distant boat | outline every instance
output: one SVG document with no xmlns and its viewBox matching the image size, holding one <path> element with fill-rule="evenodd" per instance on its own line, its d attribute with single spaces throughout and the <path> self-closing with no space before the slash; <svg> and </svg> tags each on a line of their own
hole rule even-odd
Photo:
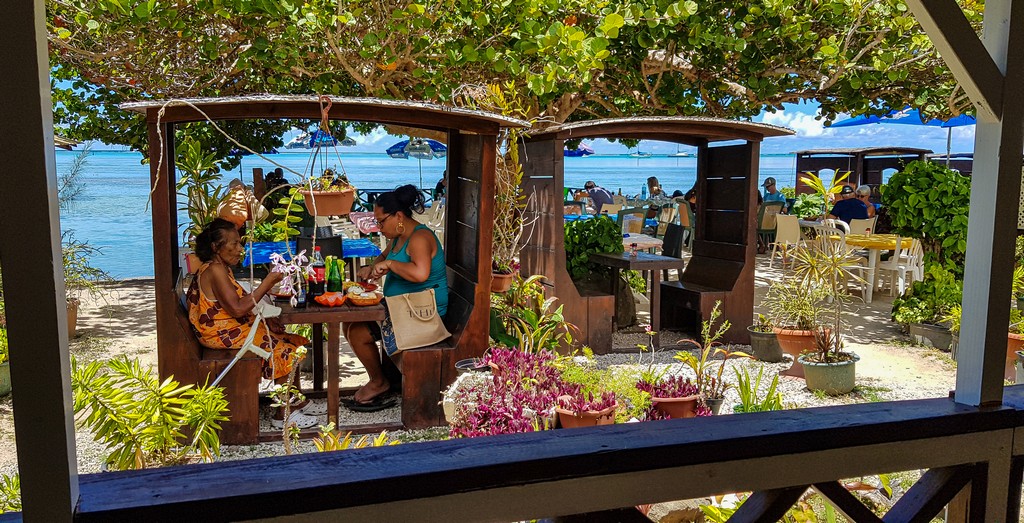
<svg viewBox="0 0 1024 523">
<path fill-rule="evenodd" d="M 677 147 L 677 151 L 674 153 L 668 155 L 668 157 L 683 158 L 693 157 L 693 154 L 688 152 L 684 152 L 680 150 L 678 146 Z"/>
<path fill-rule="evenodd" d="M 637 158 L 649 158 L 653 157 L 653 153 L 648 152 L 644 152 L 638 151 L 638 152 L 630 154 L 630 157 Z"/>
<path fill-rule="evenodd" d="M 595 151 L 590 147 L 582 143 L 580 143 L 576 149 L 572 149 L 566 148 L 563 151 L 563 157 L 584 157 L 590 155 L 595 154 Z"/>
<path fill-rule="evenodd" d="M 309 133 L 305 132 L 302 132 L 291 140 L 285 144 L 285 148 L 290 149 L 305 149 L 309 148 L 309 144 L 308 144 L 310 137 Z"/>
</svg>

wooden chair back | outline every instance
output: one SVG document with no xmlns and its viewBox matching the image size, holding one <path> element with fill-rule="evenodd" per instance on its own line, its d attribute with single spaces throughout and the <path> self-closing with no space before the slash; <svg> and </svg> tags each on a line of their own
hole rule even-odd
<svg viewBox="0 0 1024 523">
<path fill-rule="evenodd" d="M 648 208 L 640 207 L 636 208 L 621 209 L 618 213 L 618 222 L 622 227 L 622 233 L 639 233 L 642 231 Z M 637 219 L 630 219 L 627 224 L 626 216 L 635 216 Z"/>
<path fill-rule="evenodd" d="M 781 214 L 784 204 L 778 201 L 763 202 L 759 207 L 758 214 L 758 222 L 757 232 L 760 234 L 770 233 L 775 231 L 777 226 L 777 215 Z"/>
<path fill-rule="evenodd" d="M 660 208 L 658 216 L 658 225 L 655 234 L 656 237 L 661 236 L 665 236 L 667 233 L 667 226 L 670 224 L 675 224 L 678 220 L 678 206 L 674 203 L 666 203 Z"/>
</svg>

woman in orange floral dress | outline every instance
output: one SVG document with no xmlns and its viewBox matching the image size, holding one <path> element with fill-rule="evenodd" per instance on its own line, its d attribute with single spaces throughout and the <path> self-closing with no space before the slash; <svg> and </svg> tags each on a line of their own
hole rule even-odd
<svg viewBox="0 0 1024 523">
<path fill-rule="evenodd" d="M 196 254 L 203 263 L 197 272 L 187 294 L 190 322 L 199 334 L 200 342 L 207 347 L 217 349 L 239 348 L 248 336 L 257 318 L 252 312 L 256 305 L 282 277 L 281 273 L 271 272 L 252 293 L 248 293 L 235 281 L 230 267 L 240 263 L 244 250 L 236 226 L 229 221 L 217 218 L 196 237 Z M 272 353 L 271 359 L 263 361 L 263 377 L 281 384 L 286 381 L 292 365 L 292 355 L 297 347 L 309 343 L 305 337 L 285 332 L 278 318 L 267 318 L 266 325 L 258 324 L 253 343 Z M 325 414 L 325 406 L 305 402 L 296 405 L 289 421 L 301 428 L 310 428 L 317 424 L 316 415 Z M 283 426 L 283 408 L 274 415 L 274 426 Z M 294 384 L 298 388 L 298 374 Z"/>
</svg>

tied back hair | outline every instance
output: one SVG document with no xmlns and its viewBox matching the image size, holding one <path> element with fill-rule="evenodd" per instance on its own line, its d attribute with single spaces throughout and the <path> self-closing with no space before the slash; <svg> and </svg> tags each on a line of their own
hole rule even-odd
<svg viewBox="0 0 1024 523">
<path fill-rule="evenodd" d="M 207 225 L 200 234 L 195 237 L 195 252 L 197 256 L 201 261 L 206 262 L 212 261 L 216 250 L 223 242 L 227 231 L 232 230 L 237 230 L 236 226 L 231 222 L 221 218 L 216 218 Z"/>
<path fill-rule="evenodd" d="M 390 214 L 401 212 L 407 217 L 411 217 L 414 212 L 418 214 L 423 214 L 425 210 L 425 197 L 412 183 L 398 187 L 393 191 L 381 194 L 375 202 L 385 213 Z"/>
</svg>

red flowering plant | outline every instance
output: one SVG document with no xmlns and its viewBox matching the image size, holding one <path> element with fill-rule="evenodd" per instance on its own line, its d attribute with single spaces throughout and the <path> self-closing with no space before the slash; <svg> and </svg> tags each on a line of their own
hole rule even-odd
<svg viewBox="0 0 1024 523">
<path fill-rule="evenodd" d="M 681 398 L 700 394 L 698 387 L 689 378 L 678 375 L 671 375 L 655 381 L 650 381 L 644 378 L 637 382 L 636 388 L 646 393 L 652 398 Z M 651 406 L 646 409 L 645 417 L 640 421 L 666 419 L 670 417 Z M 697 416 L 709 416 L 713 414 L 702 400 L 695 409 Z"/>
<path fill-rule="evenodd" d="M 520 265 L 517 259 L 494 259 L 492 262 L 492 272 L 496 274 L 514 274 L 519 272 Z"/>
<path fill-rule="evenodd" d="M 454 404 L 453 415 L 449 420 L 451 437 L 470 437 L 541 430 L 550 427 L 557 396 L 561 393 L 561 381 L 559 371 L 551 364 L 557 357 L 549 351 L 527 352 L 516 349 L 492 347 L 484 360 L 495 370 L 489 380 L 466 380 L 466 386 L 461 386 L 459 380 L 445 392 L 445 399 Z"/>
<path fill-rule="evenodd" d="M 575 415 L 578 416 L 585 412 L 598 412 L 617 406 L 616 396 L 614 392 L 601 392 L 595 399 L 594 392 L 583 393 L 581 385 L 575 384 L 564 384 L 562 388 L 562 393 L 558 398 L 558 407 L 571 412 Z"/>
</svg>

